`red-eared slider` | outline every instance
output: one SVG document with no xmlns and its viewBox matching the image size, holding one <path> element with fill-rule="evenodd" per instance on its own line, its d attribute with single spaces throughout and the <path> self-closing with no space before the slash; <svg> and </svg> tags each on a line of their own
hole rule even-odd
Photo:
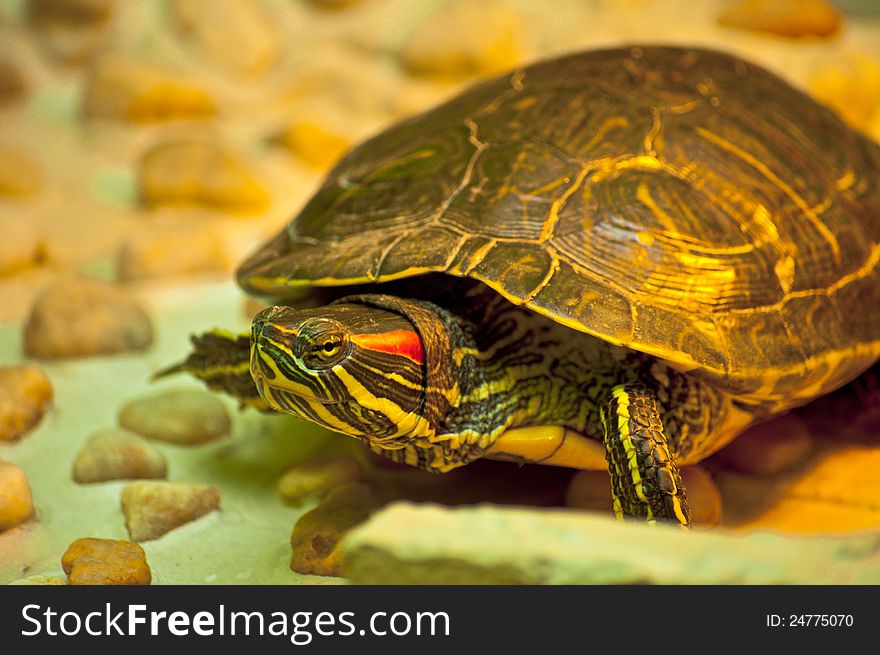
<svg viewBox="0 0 880 655">
<path fill-rule="evenodd" d="M 635 47 L 581 53 L 537 64 L 477 85 L 433 110 L 394 126 L 346 154 L 295 220 L 240 267 L 237 280 L 247 291 L 285 303 L 258 313 L 249 336 L 213 332 L 194 339 L 196 350 L 183 367 L 217 388 L 364 440 L 378 453 L 424 469 L 444 472 L 482 457 L 590 468 L 609 466 L 616 513 L 688 523 L 688 509 L 677 466 L 696 462 L 722 447 L 747 426 L 795 407 L 857 378 L 880 358 L 880 148 L 842 122 L 836 115 L 767 71 L 725 53 L 669 47 Z M 313 289 L 307 304 L 293 302 L 306 289 Z"/>
</svg>

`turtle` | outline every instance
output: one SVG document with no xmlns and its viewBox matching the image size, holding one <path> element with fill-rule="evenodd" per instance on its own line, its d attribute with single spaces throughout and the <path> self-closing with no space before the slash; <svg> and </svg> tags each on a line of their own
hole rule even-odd
<svg viewBox="0 0 880 655">
<path fill-rule="evenodd" d="M 344 154 L 296 217 L 241 264 L 236 273 L 240 287 L 275 304 L 254 315 L 250 332 L 238 334 L 217 329 L 193 337 L 194 351 L 177 367 L 253 406 L 287 413 L 361 440 L 392 461 L 442 473 L 481 458 L 609 471 L 616 516 L 690 527 L 690 512 L 680 470 L 716 452 L 749 426 L 794 409 L 863 375 L 877 376 L 880 337 L 880 147 L 820 104 L 770 71 L 726 52 L 688 47 L 637 45 L 574 53 L 546 60 L 476 84 L 441 105 L 391 126 Z"/>
</svg>

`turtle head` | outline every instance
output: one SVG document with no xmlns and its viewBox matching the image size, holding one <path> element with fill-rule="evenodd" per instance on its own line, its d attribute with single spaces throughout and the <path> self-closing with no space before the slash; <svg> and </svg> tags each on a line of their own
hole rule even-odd
<svg viewBox="0 0 880 655">
<path fill-rule="evenodd" d="M 425 352 L 421 335 L 411 321 L 399 312 L 358 302 L 342 302 L 318 308 L 301 309 L 283 306 L 267 308 L 253 318 L 251 334 L 250 369 L 260 395 L 270 407 L 349 435 L 377 442 L 423 431 L 426 388 Z"/>
</svg>

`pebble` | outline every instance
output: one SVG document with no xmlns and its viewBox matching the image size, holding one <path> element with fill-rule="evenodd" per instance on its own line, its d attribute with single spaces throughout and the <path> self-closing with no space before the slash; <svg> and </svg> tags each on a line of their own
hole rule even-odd
<svg viewBox="0 0 880 655">
<path fill-rule="evenodd" d="M 141 160 L 139 174 L 139 191 L 142 202 L 148 207 L 168 205 L 195 205 L 233 212 L 261 212 L 269 205 L 268 193 L 248 163 L 237 153 L 216 143 L 197 140 L 185 140 L 160 143 L 147 152 Z"/>
<path fill-rule="evenodd" d="M 206 391 L 185 389 L 186 390 L 170 390 L 134 399 L 126 403 L 119 412 L 118 421 L 122 427 L 149 439 L 181 445 L 198 445 L 218 439 L 228 434 L 231 426 L 231 419 L 224 403 L 214 395 Z"/>
<path fill-rule="evenodd" d="M 797 414 L 790 413 L 750 428 L 737 437 L 733 442 L 712 456 L 712 461 L 723 467 L 745 474 L 760 476 L 768 476 L 776 474 L 792 467 L 806 458 L 813 448 L 813 440 L 807 425 Z"/>
<path fill-rule="evenodd" d="M 410 35 L 401 53 L 402 64 L 411 72 L 419 75 L 456 76 L 484 75 L 506 71 L 516 66 L 526 55 L 524 27 L 519 15 L 498 0 L 477 3 L 470 0 L 454 0 L 445 4 L 422 22 Z"/>
<path fill-rule="evenodd" d="M 7 462 L 0 460 L 0 533 L 28 521 L 34 514 L 34 508 L 32 494 L 25 473 L 18 468 Z"/>
<path fill-rule="evenodd" d="M 155 539 L 218 508 L 220 500 L 219 490 L 211 485 L 180 482 L 148 481 L 139 481 L 128 484 L 123 490 L 121 497 L 121 506 L 129 536 L 134 541 L 141 542 Z"/>
<path fill-rule="evenodd" d="M 681 474 L 689 505 L 691 524 L 707 527 L 717 525 L 721 519 L 722 500 L 720 492 L 709 474 L 700 466 L 686 466 L 681 468 Z M 578 472 L 571 480 L 565 496 L 565 507 L 608 513 L 612 511 L 611 483 L 607 471 L 582 470 Z"/>
<path fill-rule="evenodd" d="M 317 507 L 301 517 L 294 527 L 291 536 L 292 557 L 291 568 L 296 573 L 326 576 L 342 576 L 344 572 L 344 563 L 339 543 L 343 536 L 351 529 L 367 520 L 376 506 L 370 487 L 361 483 L 351 483 L 338 487 L 330 492 Z"/>
<path fill-rule="evenodd" d="M 27 364 L 0 367 L 0 442 L 13 442 L 18 440 L 38 425 L 52 404 L 53 396 L 53 388 L 50 380 L 40 368 Z"/>
<path fill-rule="evenodd" d="M 68 578 L 68 585 L 147 585 L 151 583 L 152 575 L 143 550 L 139 545 L 130 541 L 92 538 L 81 538 L 70 544 L 61 559 L 62 567 Z"/>
<path fill-rule="evenodd" d="M 132 433 L 115 429 L 105 429 L 97 432 L 90 436 L 75 458 L 73 468 L 73 480 L 79 483 L 89 483 L 125 479 L 148 479 L 165 478 L 167 471 L 166 460 L 162 453 L 146 440 Z"/>
<path fill-rule="evenodd" d="M 8 583 L 9 585 L 20 586 L 37 586 L 60 585 L 65 585 L 66 583 L 64 579 L 57 576 L 37 575 L 31 575 Z"/>
<path fill-rule="evenodd" d="M 0 243 L 0 276 L 16 273 L 44 262 L 46 258 L 46 243 L 44 229 L 31 213 L 21 207 L 8 206 L 0 204 L 0 234 L 4 235 Z"/>
<path fill-rule="evenodd" d="M 41 179 L 40 166 L 32 153 L 22 148 L 5 145 L 0 145 L 0 196 L 23 197 L 33 196 L 41 190 Z"/>
<path fill-rule="evenodd" d="M 41 38 L 43 44 L 52 55 L 68 63 L 79 63 L 91 58 L 103 45 L 118 0 L 30 0 L 28 7 L 28 18 L 31 25 Z"/>
<path fill-rule="evenodd" d="M 734 5 L 726 8 L 718 17 L 718 23 L 724 26 L 752 31 L 765 32 L 784 37 L 795 38 L 812 36 L 825 37 L 835 34 L 842 27 L 843 19 L 839 11 L 830 3 L 825 0 L 742 0 Z"/>
<path fill-rule="evenodd" d="M 347 8 L 356 4 L 362 0 L 309 0 L 310 4 L 321 9 L 338 10 Z"/>
<path fill-rule="evenodd" d="M 5 56 L 0 55 L 0 105 L 13 102 L 21 98 L 27 90 L 27 84 L 23 75 L 14 61 Z"/>
<path fill-rule="evenodd" d="M 23 329 L 24 351 L 27 356 L 47 359 L 92 356 L 144 350 L 153 343 L 153 330 L 149 316 L 135 297 L 121 286 L 94 279 L 78 277 L 59 279 L 52 283 L 37 296 Z"/>
<path fill-rule="evenodd" d="M 176 0 L 172 5 L 178 23 L 185 33 L 191 35 L 201 50 L 208 58 L 217 62 L 226 69 L 239 74 L 250 75 L 261 75 L 277 63 L 282 53 L 280 32 L 263 6 L 250 0 Z"/>
<path fill-rule="evenodd" d="M 338 135 L 315 122 L 308 121 L 294 122 L 276 139 L 292 153 L 311 166 L 320 169 L 327 169 L 338 160 L 349 148 L 351 144 L 348 140 Z"/>
<path fill-rule="evenodd" d="M 851 124 L 860 129 L 865 130 L 869 129 L 871 121 L 880 108 L 880 65 L 874 58 L 862 53 L 851 52 L 843 56 L 827 59 L 809 76 L 808 85 L 811 93 L 818 100 L 830 106 Z"/>
<path fill-rule="evenodd" d="M 29 0 L 27 5 L 28 11 L 28 18 L 31 24 L 38 26 L 61 24 L 73 26 L 80 26 L 106 22 L 112 16 L 117 0 Z"/>
<path fill-rule="evenodd" d="M 86 117 L 146 123 L 186 119 L 210 118 L 216 114 L 216 104 L 210 93 L 188 77 L 147 63 L 140 62 L 117 55 L 107 55 L 96 62 L 84 91 L 83 112 Z"/>
<path fill-rule="evenodd" d="M 120 281 L 128 282 L 175 276 L 228 272 L 230 265 L 223 238 L 220 233 L 204 225 L 195 226 L 158 227 L 129 236 L 121 243 L 117 256 L 117 274 Z"/>
<path fill-rule="evenodd" d="M 317 455 L 292 468 L 281 477 L 278 483 L 279 493 L 286 502 L 297 505 L 301 504 L 317 495 L 322 495 L 336 487 L 348 483 L 361 481 L 364 473 L 362 465 L 353 457 L 347 456 Z"/>
</svg>

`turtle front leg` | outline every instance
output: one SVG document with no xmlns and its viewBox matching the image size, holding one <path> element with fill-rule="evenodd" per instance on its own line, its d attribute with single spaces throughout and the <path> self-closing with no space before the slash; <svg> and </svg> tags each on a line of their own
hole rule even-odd
<svg viewBox="0 0 880 655">
<path fill-rule="evenodd" d="M 239 400 L 242 406 L 250 406 L 262 411 L 271 410 L 259 394 L 250 372 L 250 332 L 236 334 L 221 330 L 214 330 L 190 337 L 193 349 L 189 356 L 183 361 L 160 371 L 153 375 L 154 379 L 181 372 L 186 372 L 201 380 L 212 390 L 226 392 Z"/>
<path fill-rule="evenodd" d="M 612 485 L 613 509 L 620 519 L 626 516 L 641 517 L 653 523 L 659 520 L 676 522 L 686 529 L 690 527 L 689 509 L 679 470 L 671 455 L 654 393 L 644 386 L 624 383 L 613 388 L 601 409 L 607 463 Z"/>
</svg>

